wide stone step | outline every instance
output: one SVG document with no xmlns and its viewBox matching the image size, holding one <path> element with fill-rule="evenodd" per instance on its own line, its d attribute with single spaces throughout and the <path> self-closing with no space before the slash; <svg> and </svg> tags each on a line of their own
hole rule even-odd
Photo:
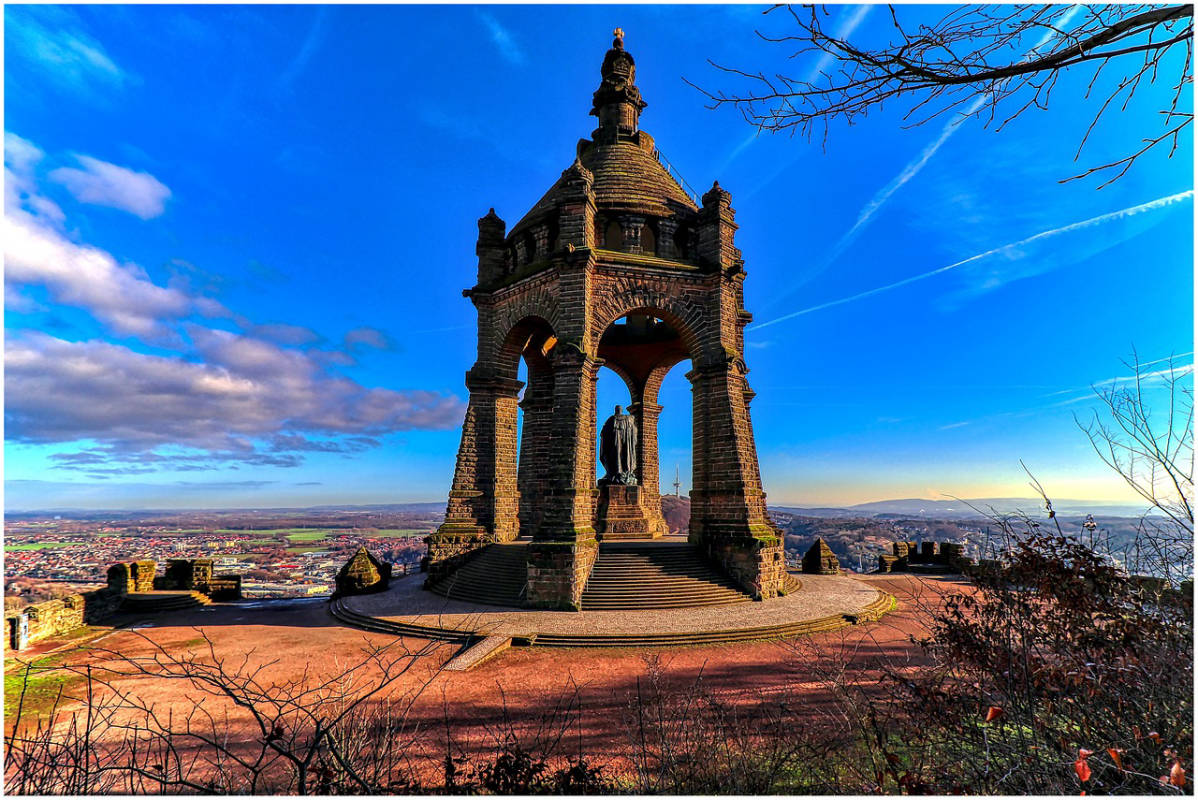
<svg viewBox="0 0 1198 800">
<path fill-rule="evenodd" d="M 604 544 L 600 546 L 598 557 L 582 597 L 582 610 L 600 611 L 665 609 L 709 606 L 746 602 L 751 598 L 703 560 L 690 545 L 678 543 L 663 544 L 641 543 Z"/>
<path fill-rule="evenodd" d="M 193 591 L 155 591 L 130 593 L 123 598 L 121 605 L 121 611 L 131 613 L 158 613 L 177 610 L 193 609 L 212 604 L 211 600 L 201 593 Z"/>
<path fill-rule="evenodd" d="M 526 583 L 526 571 L 527 547 L 520 545 L 495 545 L 486 546 L 452 574 L 430 587 L 431 591 L 451 599 L 485 605 L 512 607 L 522 605 Z"/>
</svg>

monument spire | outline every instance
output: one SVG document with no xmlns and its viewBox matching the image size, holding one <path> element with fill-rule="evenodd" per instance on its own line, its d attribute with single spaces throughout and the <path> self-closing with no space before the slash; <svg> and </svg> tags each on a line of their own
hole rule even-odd
<svg viewBox="0 0 1198 800">
<path fill-rule="evenodd" d="M 602 80 L 598 89 L 594 93 L 591 114 L 599 118 L 599 127 L 594 136 L 596 144 L 607 144 L 635 135 L 639 126 L 639 114 L 647 105 L 635 83 L 635 62 L 631 54 L 624 49 L 624 31 L 617 27 L 613 32 L 615 37 L 611 49 L 607 51 L 601 67 Z"/>
</svg>

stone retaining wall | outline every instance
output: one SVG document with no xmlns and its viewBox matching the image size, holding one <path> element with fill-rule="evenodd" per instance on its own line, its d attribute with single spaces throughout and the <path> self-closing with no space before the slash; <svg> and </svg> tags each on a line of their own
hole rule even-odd
<svg viewBox="0 0 1198 800">
<path fill-rule="evenodd" d="M 122 594 L 105 588 L 33 604 L 6 618 L 4 646 L 6 652 L 13 649 L 20 643 L 18 638 L 23 622 L 25 629 L 24 647 L 52 637 L 66 634 L 86 624 L 95 624 L 103 621 L 112 615 L 120 605 Z"/>
<path fill-rule="evenodd" d="M 170 560 L 165 575 L 156 576 L 156 561 L 148 560 L 114 564 L 107 571 L 107 587 L 31 605 L 12 615 L 6 616 L 4 643 L 5 651 L 22 648 L 51 637 L 66 634 L 86 624 L 97 624 L 112 616 L 120 607 L 124 596 L 131 592 L 148 592 L 156 590 L 192 590 L 200 592 L 215 600 L 241 600 L 241 577 L 237 575 L 213 575 L 213 559 Z"/>
</svg>

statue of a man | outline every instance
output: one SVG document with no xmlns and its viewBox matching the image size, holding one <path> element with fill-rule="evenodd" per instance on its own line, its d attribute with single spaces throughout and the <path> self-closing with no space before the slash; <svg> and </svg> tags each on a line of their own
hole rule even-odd
<svg viewBox="0 0 1198 800">
<path fill-rule="evenodd" d="M 614 414 L 604 423 L 600 436 L 600 460 L 606 471 L 605 476 L 599 481 L 600 485 L 637 485 L 636 475 L 637 461 L 637 429 L 634 417 L 623 413 L 622 407 L 617 405 Z"/>
</svg>

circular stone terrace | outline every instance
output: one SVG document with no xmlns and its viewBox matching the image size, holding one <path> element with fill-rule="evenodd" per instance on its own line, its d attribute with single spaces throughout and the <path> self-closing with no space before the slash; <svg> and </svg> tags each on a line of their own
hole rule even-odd
<svg viewBox="0 0 1198 800">
<path fill-rule="evenodd" d="M 877 620 L 896 605 L 894 596 L 846 575 L 803 575 L 794 590 L 783 597 L 757 602 L 640 610 L 553 611 L 489 605 L 452 599 L 424 589 L 421 575 L 393 580 L 388 591 L 339 598 L 333 601 L 330 611 L 343 623 L 378 632 L 462 641 L 489 640 L 492 651 L 513 645 L 584 647 L 609 646 L 686 645 L 782 638 L 832 630 Z"/>
</svg>

